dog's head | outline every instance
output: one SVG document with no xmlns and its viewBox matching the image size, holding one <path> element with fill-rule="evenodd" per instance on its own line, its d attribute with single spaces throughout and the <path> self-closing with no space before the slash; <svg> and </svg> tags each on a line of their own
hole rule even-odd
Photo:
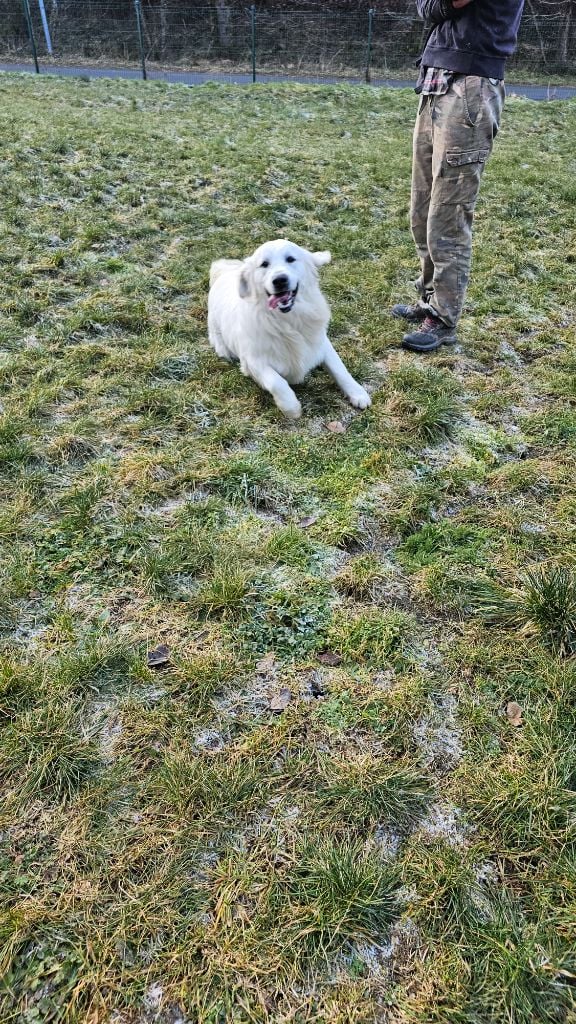
<svg viewBox="0 0 576 1024">
<path fill-rule="evenodd" d="M 266 305 L 269 310 L 290 313 L 300 292 L 304 292 L 315 285 L 318 277 L 318 268 L 330 262 L 331 256 L 329 252 L 311 252 L 285 239 L 280 239 L 265 243 L 256 250 L 254 254 L 246 259 L 239 280 L 239 292 L 241 297 L 252 299 Z"/>
</svg>

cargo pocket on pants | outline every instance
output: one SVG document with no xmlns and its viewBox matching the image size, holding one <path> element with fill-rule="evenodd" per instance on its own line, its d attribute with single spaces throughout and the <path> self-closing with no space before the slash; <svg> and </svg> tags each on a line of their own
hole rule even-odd
<svg viewBox="0 0 576 1024">
<path fill-rule="evenodd" d="M 448 204 L 475 203 L 483 171 L 490 152 L 488 149 L 476 149 L 467 151 L 447 151 L 444 164 L 441 173 L 445 185 L 449 190 L 443 187 L 443 201 Z"/>
</svg>

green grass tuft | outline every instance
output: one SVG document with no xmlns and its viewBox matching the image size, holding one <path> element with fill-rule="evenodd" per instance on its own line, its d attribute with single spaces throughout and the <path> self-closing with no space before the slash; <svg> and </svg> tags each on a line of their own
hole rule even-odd
<svg viewBox="0 0 576 1024">
<path fill-rule="evenodd" d="M 390 376 L 394 391 L 390 409 L 396 417 L 401 417 L 405 422 L 409 434 L 415 434 L 425 441 L 433 442 L 453 435 L 463 410 L 458 395 L 459 390 L 456 382 L 452 376 L 436 369 L 424 370 L 414 367 L 396 370 Z"/>
<path fill-rule="evenodd" d="M 357 613 L 344 611 L 336 615 L 329 633 L 329 642 L 348 661 L 366 662 L 378 668 L 384 668 L 392 665 L 397 668 L 404 668 L 415 660 L 417 623 L 412 616 L 402 611 L 381 612 L 375 608 L 361 613 Z"/>
<path fill-rule="evenodd" d="M 23 713 L 10 731 L 5 734 L 0 764 L 0 775 L 5 786 L 10 787 L 15 799 L 30 798 L 36 795 L 44 795 L 52 799 L 70 799 L 98 771 L 100 760 L 95 743 L 89 738 L 83 735 L 78 710 L 73 704 L 63 707 L 48 703 Z"/>
<path fill-rule="evenodd" d="M 553 652 L 563 656 L 573 656 L 576 652 L 576 577 L 572 571 L 563 566 L 544 566 L 527 572 L 515 590 L 504 588 L 488 580 L 477 583 L 474 595 L 474 605 L 487 622 L 507 624 L 518 627 L 531 627 Z"/>
<path fill-rule="evenodd" d="M 282 895 L 287 900 L 290 910 L 292 941 L 310 953 L 326 955 L 340 949 L 347 942 L 376 939 L 381 941 L 398 912 L 396 872 L 383 864 L 375 854 L 368 852 L 358 843 L 340 843 L 325 840 L 305 846 Z"/>
<path fill-rule="evenodd" d="M 335 765 L 328 784 L 322 793 L 321 798 L 331 819 L 336 823 L 348 822 L 365 827 L 370 823 L 385 823 L 398 827 L 415 825 L 432 797 L 432 793 L 429 781 L 410 766 L 392 763 L 381 763 L 378 759 L 365 758 L 349 767 L 338 770 Z"/>
</svg>

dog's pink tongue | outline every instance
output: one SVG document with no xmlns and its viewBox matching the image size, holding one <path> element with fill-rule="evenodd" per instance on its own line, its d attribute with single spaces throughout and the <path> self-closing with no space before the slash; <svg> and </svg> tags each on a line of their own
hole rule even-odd
<svg viewBox="0 0 576 1024">
<path fill-rule="evenodd" d="M 280 295 L 274 295 L 269 297 L 268 302 L 268 307 L 271 309 L 275 309 L 281 301 L 285 301 L 289 299 L 291 293 L 287 292 Z"/>
</svg>

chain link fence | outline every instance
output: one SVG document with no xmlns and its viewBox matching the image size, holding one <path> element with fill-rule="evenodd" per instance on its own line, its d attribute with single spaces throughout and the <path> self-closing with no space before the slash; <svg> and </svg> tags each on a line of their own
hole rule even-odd
<svg viewBox="0 0 576 1024">
<path fill-rule="evenodd" d="M 324 6 L 314 10 L 238 8 L 216 2 L 212 7 L 167 0 L 0 0 L 0 61 L 5 65 L 75 73 L 84 68 L 93 75 L 121 69 L 127 75 L 195 82 L 200 80 L 253 81 L 290 78 L 316 82 L 348 81 L 377 82 L 391 78 L 414 79 L 414 63 L 424 40 L 423 22 L 414 15 L 371 10 L 349 13 Z M 512 81 L 571 83 L 576 80 L 576 26 L 571 19 L 572 8 L 553 7 L 550 14 L 529 12 L 524 16 L 516 57 L 509 63 L 508 76 Z"/>
</svg>

